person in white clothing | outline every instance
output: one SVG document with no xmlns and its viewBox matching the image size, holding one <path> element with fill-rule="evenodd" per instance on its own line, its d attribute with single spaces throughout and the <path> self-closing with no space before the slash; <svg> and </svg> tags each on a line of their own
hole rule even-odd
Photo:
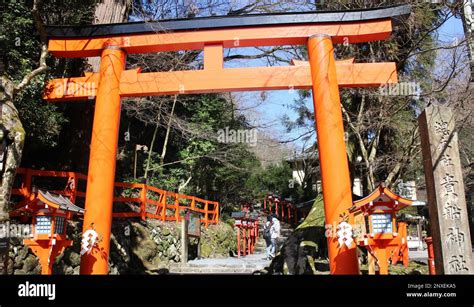
<svg viewBox="0 0 474 307">
<path fill-rule="evenodd" d="M 279 238 L 280 234 L 280 223 L 276 216 L 273 216 L 270 228 L 271 243 L 270 246 L 269 255 L 270 259 L 274 257 L 275 257 L 276 248 L 277 246 L 277 239 Z"/>
<path fill-rule="evenodd" d="M 271 224 L 272 216 L 269 215 L 268 214 L 266 223 L 264 224 L 264 228 L 263 237 L 265 241 L 266 245 L 266 257 L 263 259 L 269 260 L 271 259 L 270 255 L 271 247 L 271 234 L 270 230 L 271 228 Z"/>
</svg>

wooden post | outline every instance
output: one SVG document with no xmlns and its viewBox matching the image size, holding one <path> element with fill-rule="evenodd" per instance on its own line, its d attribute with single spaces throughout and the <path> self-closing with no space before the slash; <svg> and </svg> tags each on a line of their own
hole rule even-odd
<svg viewBox="0 0 474 307">
<path fill-rule="evenodd" d="M 166 191 L 163 192 L 162 201 L 162 207 L 161 216 L 161 220 L 164 221 L 166 220 L 167 201 L 167 195 Z"/>
<path fill-rule="evenodd" d="M 140 199 L 141 203 L 140 210 L 141 219 L 144 220 L 146 219 L 146 215 L 147 199 L 147 187 L 145 184 L 141 184 L 141 190 Z"/>
<path fill-rule="evenodd" d="M 253 222 L 252 225 L 249 229 L 249 242 L 250 240 L 249 249 L 249 254 L 253 254 L 254 235 L 253 228 Z"/>
<path fill-rule="evenodd" d="M 207 230 L 209 223 L 208 210 L 208 206 L 209 204 L 207 200 L 205 202 L 205 226 Z"/>
<path fill-rule="evenodd" d="M 474 274 L 472 259 L 472 249 L 463 179 L 458 143 L 458 137 L 455 126 L 455 119 L 451 108 L 443 106 L 435 106 L 431 105 L 425 109 L 419 118 L 420 132 L 429 209 L 431 233 L 434 249 L 436 270 L 436 274 Z"/>
<path fill-rule="evenodd" d="M 194 210 L 195 210 L 195 198 L 193 195 L 191 202 L 191 209 Z"/>
<path fill-rule="evenodd" d="M 175 219 L 178 224 L 180 216 L 179 200 L 179 196 L 178 194 L 174 194 L 175 198 L 174 204 L 175 210 Z"/>
<path fill-rule="evenodd" d="M 417 249 L 419 251 L 423 250 L 422 237 L 422 229 L 421 220 L 418 220 L 418 222 L 416 226 L 417 226 L 417 235 L 419 239 L 420 244 L 419 245 Z"/>
<path fill-rule="evenodd" d="M 243 247 L 242 252 L 243 250 L 243 256 L 244 256 L 248 255 L 246 254 L 247 250 L 247 240 L 246 225 L 242 225 L 242 230 L 243 234 L 242 232 L 243 242 Z"/>
<path fill-rule="evenodd" d="M 182 219 L 181 224 L 181 228 L 182 226 L 181 233 L 181 262 L 185 264 L 187 263 L 188 257 L 188 233 L 187 235 L 188 222 L 186 216 Z"/>
<path fill-rule="evenodd" d="M 375 248 L 376 258 L 377 256 L 377 262 L 379 269 L 379 274 L 382 275 L 388 275 L 388 259 L 386 254 L 386 250 L 383 246 L 382 248 Z"/>
<path fill-rule="evenodd" d="M 427 246 L 428 254 L 428 258 L 429 274 L 432 275 L 436 275 L 435 261 L 434 257 L 434 251 L 432 241 L 432 237 L 428 237 L 425 239 Z"/>
<path fill-rule="evenodd" d="M 78 188 L 78 183 L 79 183 L 77 174 L 75 173 L 74 172 L 72 177 L 73 181 L 73 184 L 72 193 L 70 198 L 72 203 L 76 203 L 76 200 Z"/>
<path fill-rule="evenodd" d="M 237 250 L 238 258 L 240 258 L 240 227 L 238 226 L 236 226 L 237 230 Z"/>
<path fill-rule="evenodd" d="M 375 261 L 375 257 L 369 252 L 367 253 L 368 269 L 368 274 L 371 275 L 375 275 L 375 271 L 376 271 L 375 267 L 376 265 Z"/>
<path fill-rule="evenodd" d="M 342 222 L 341 216 L 346 213 L 352 205 L 352 193 L 347 156 L 341 107 L 334 55 L 333 43 L 330 36 L 323 34 L 311 36 L 308 40 L 308 50 L 310 67 L 312 79 L 312 89 L 318 144 L 319 155 L 322 178 L 325 218 L 326 224 L 332 225 Z M 328 248 L 331 274 L 359 274 L 357 247 L 355 243 L 348 247 L 339 245 L 338 238 L 334 237 L 328 237 Z"/>
</svg>

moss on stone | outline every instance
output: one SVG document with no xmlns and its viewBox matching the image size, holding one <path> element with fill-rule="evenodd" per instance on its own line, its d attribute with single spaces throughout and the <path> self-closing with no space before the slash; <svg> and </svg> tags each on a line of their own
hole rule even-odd
<svg viewBox="0 0 474 307">
<path fill-rule="evenodd" d="M 231 252 L 235 252 L 237 247 L 236 234 L 234 228 L 228 224 L 221 222 L 215 225 L 211 225 L 206 229 L 202 229 L 201 246 L 200 244 L 201 252 L 201 256 L 206 258 L 213 257 L 228 256 Z"/>
<path fill-rule="evenodd" d="M 297 230 L 310 227 L 324 227 L 325 223 L 324 205 L 323 200 L 322 194 L 318 194 L 308 215 L 302 223 L 296 228 Z"/>
<path fill-rule="evenodd" d="M 27 273 L 32 272 L 35 268 L 35 267 L 39 265 L 37 258 L 33 255 L 29 255 L 24 261 L 23 267 L 22 270 L 23 271 Z"/>
<path fill-rule="evenodd" d="M 152 240 L 146 239 L 142 239 L 138 244 L 134 246 L 133 251 L 139 258 L 145 261 L 149 262 L 153 262 L 153 258 L 157 255 L 158 252 L 155 244 Z"/>
</svg>

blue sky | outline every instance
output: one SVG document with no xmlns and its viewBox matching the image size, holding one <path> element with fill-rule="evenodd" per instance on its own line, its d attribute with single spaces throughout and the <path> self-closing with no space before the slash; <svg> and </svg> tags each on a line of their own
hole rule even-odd
<svg viewBox="0 0 474 307">
<path fill-rule="evenodd" d="M 280 139 L 292 139 L 299 135 L 302 131 L 295 131 L 291 133 L 286 133 L 281 119 L 286 114 L 292 119 L 296 119 L 296 113 L 289 108 L 289 107 L 298 96 L 297 91 L 267 91 L 265 101 L 261 101 L 262 92 L 257 92 L 237 93 L 237 95 L 243 103 L 245 110 L 241 111 L 245 114 L 258 126 L 265 126 L 266 128 L 262 130 L 276 136 Z M 464 37 L 464 34 L 461 20 L 451 16 L 437 32 L 439 45 L 452 45 L 456 38 L 461 41 Z M 263 60 L 240 60 L 226 63 L 226 67 L 266 66 L 268 64 Z M 255 50 L 251 48 L 243 48 L 241 49 L 236 49 L 231 53 L 250 54 L 255 54 Z M 304 146 L 301 140 L 293 143 L 295 146 L 300 147 Z M 307 102 L 308 107 L 313 108 L 311 98 Z M 441 56 L 439 61 L 442 61 Z M 305 145 L 310 146 L 311 144 Z"/>
</svg>

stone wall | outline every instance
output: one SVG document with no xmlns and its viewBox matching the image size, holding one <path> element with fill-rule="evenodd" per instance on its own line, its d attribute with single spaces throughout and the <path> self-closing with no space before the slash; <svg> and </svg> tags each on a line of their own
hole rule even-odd
<svg viewBox="0 0 474 307">
<path fill-rule="evenodd" d="M 114 220 L 110 245 L 109 274 L 146 274 L 169 268 L 172 264 L 181 262 L 181 224 L 173 222 L 163 222 L 155 220 L 140 221 L 122 220 Z M 230 225 L 223 223 L 217 225 L 210 225 L 208 229 L 202 227 L 201 248 L 201 256 L 207 258 L 226 257 L 236 252 L 236 233 Z M 53 267 L 53 274 L 79 274 L 80 264 L 80 245 L 82 224 L 77 222 L 69 222 L 68 229 L 68 238 L 73 240 L 73 246 L 66 249 L 64 253 L 57 258 Z M 38 274 L 42 271 L 35 255 L 18 239 L 11 239 L 10 260 L 7 274 Z M 192 239 L 189 251 L 191 260 L 196 254 L 196 240 Z"/>
<path fill-rule="evenodd" d="M 236 233 L 234 228 L 225 223 L 220 223 L 216 225 L 210 225 L 208 229 L 203 231 L 201 239 L 201 257 L 208 258 L 212 258 L 233 256 L 235 254 L 237 247 L 237 242 Z"/>
</svg>

